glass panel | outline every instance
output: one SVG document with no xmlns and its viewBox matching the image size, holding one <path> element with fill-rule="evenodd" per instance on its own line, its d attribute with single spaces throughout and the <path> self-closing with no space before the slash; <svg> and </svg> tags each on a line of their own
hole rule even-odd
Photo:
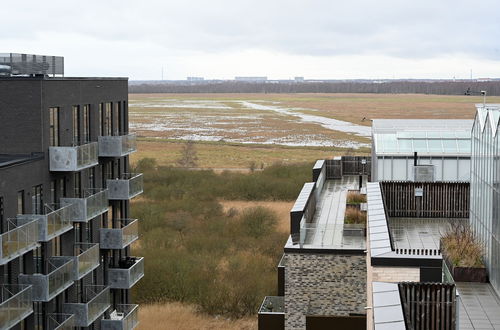
<svg viewBox="0 0 500 330">
<path fill-rule="evenodd" d="M 426 140 L 414 139 L 413 141 L 414 151 L 419 152 L 428 152 L 427 143 L 427 141 Z"/>
<path fill-rule="evenodd" d="M 428 146 L 429 153 L 430 152 L 442 153 L 443 151 L 442 141 L 439 139 L 435 139 L 437 140 L 427 140 Z"/>
<path fill-rule="evenodd" d="M 454 153 L 458 152 L 457 145 L 457 141 L 454 139 L 445 139 L 447 140 L 442 140 L 444 149 L 444 152 L 449 153 Z"/>
</svg>

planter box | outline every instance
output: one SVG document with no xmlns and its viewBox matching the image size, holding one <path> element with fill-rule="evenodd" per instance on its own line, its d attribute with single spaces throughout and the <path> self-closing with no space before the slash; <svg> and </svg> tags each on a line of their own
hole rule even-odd
<svg viewBox="0 0 500 330">
<path fill-rule="evenodd" d="M 447 256 L 443 254 L 443 258 L 455 282 L 477 282 L 484 283 L 488 282 L 487 271 L 485 267 L 456 267 L 452 265 Z"/>
</svg>

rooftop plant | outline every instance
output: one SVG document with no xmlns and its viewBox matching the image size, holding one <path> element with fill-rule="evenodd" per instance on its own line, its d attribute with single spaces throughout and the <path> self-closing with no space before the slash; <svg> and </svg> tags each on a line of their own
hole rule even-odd
<svg viewBox="0 0 500 330">
<path fill-rule="evenodd" d="M 366 203 L 366 195 L 364 195 L 357 191 L 348 191 L 347 198 L 347 204 L 357 204 Z"/>
<path fill-rule="evenodd" d="M 347 206 L 346 209 L 345 214 L 344 223 L 349 224 L 366 224 L 366 212 L 360 211 L 357 207 Z"/>
<path fill-rule="evenodd" d="M 443 253 L 448 259 L 454 267 L 473 267 L 480 268 L 485 266 L 482 259 L 484 252 L 482 244 L 478 240 L 468 224 L 453 224 L 446 234 L 442 238 L 442 247 Z"/>
</svg>

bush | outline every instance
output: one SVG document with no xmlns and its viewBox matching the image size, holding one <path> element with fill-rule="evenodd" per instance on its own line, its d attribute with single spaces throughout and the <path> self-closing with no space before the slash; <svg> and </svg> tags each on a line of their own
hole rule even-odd
<svg viewBox="0 0 500 330">
<path fill-rule="evenodd" d="M 484 252 L 483 247 L 474 234 L 468 224 L 453 224 L 450 229 L 441 239 L 443 252 L 454 267 L 484 267 L 483 258 Z"/>
<path fill-rule="evenodd" d="M 366 203 L 366 195 L 364 195 L 360 193 L 357 191 L 348 191 L 347 196 L 347 203 L 350 204 L 357 204 Z"/>
<path fill-rule="evenodd" d="M 349 224 L 366 224 L 366 213 L 358 209 L 357 207 L 347 206 L 346 209 L 345 214 L 344 223 Z"/>
</svg>

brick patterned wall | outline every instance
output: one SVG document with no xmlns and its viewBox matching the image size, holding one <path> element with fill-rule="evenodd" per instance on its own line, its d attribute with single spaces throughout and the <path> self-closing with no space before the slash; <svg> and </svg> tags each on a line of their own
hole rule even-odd
<svg viewBox="0 0 500 330">
<path fill-rule="evenodd" d="M 305 254 L 287 253 L 284 258 L 286 266 L 285 277 L 285 329 L 292 330 L 305 329 L 306 323 L 306 315 L 325 316 L 347 316 L 351 313 L 365 314 L 366 301 L 366 255 Z"/>
<path fill-rule="evenodd" d="M 420 269 L 417 267 L 372 267 L 372 281 L 391 282 L 398 282 L 409 281 L 420 282 Z"/>
</svg>

